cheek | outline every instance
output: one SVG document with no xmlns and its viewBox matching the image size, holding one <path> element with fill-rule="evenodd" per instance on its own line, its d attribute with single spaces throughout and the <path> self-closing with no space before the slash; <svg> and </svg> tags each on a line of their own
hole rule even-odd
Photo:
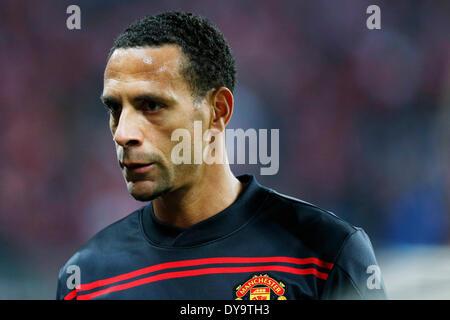
<svg viewBox="0 0 450 320">
<path fill-rule="evenodd" d="M 170 167 L 172 166 L 172 152 L 177 145 L 185 141 L 184 135 L 181 137 L 175 136 L 174 134 L 177 129 L 183 129 L 188 131 L 192 142 L 194 140 L 193 132 L 193 120 L 187 117 L 172 116 L 169 121 L 166 121 L 162 124 L 157 126 L 153 125 L 153 132 L 147 135 L 150 142 L 161 154 Z M 172 141 L 172 135 L 175 138 Z M 191 144 L 191 142 L 187 143 Z"/>
<path fill-rule="evenodd" d="M 172 141 L 171 139 L 173 131 L 178 127 L 178 124 L 173 121 L 173 119 L 170 121 L 164 122 L 160 124 L 156 125 L 153 123 L 150 125 L 146 126 L 145 133 L 145 139 L 148 144 L 146 148 L 144 147 L 148 151 L 153 151 L 158 152 L 164 159 L 165 157 L 165 162 L 170 162 L 172 149 L 179 141 Z"/>
<path fill-rule="evenodd" d="M 206 108 L 194 108 L 191 103 L 180 104 L 181 103 L 169 110 L 163 115 L 157 119 L 153 118 L 151 128 L 149 128 L 147 136 L 149 141 L 151 141 L 169 160 L 171 155 L 172 149 L 184 139 L 184 137 L 173 141 L 171 139 L 175 130 L 180 129 L 185 129 L 189 134 L 191 140 L 189 144 L 194 144 L 194 134 L 199 135 L 195 128 L 196 120 L 201 123 L 201 138 L 205 130 L 208 129 L 209 120 Z M 197 129 L 199 125 L 197 122 Z"/>
</svg>

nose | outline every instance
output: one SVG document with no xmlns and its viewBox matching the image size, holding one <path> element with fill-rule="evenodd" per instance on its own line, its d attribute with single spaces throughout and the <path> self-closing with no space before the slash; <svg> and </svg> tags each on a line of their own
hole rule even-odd
<svg viewBox="0 0 450 320">
<path fill-rule="evenodd" d="M 143 138 L 142 133 L 139 127 L 139 117 L 138 113 L 131 108 L 123 108 L 121 113 L 119 119 L 116 129 L 113 134 L 114 141 L 118 144 L 123 147 L 127 147 L 135 145 L 139 145 L 143 143 Z"/>
</svg>

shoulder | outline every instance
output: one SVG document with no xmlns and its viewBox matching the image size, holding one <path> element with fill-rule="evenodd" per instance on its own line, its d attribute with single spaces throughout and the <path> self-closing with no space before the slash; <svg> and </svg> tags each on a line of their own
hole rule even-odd
<svg viewBox="0 0 450 320">
<path fill-rule="evenodd" d="M 322 208 L 314 204 L 283 194 L 270 189 L 270 194 L 266 205 L 270 214 L 270 219 L 290 233 L 295 235 L 304 243 L 313 250 L 326 256 L 330 259 L 335 258 L 340 248 L 351 235 L 361 229 L 349 223 L 332 212 Z"/>
<path fill-rule="evenodd" d="M 113 223 L 100 231 L 84 244 L 78 251 L 74 253 L 60 269 L 58 277 L 58 285 L 63 282 L 77 269 L 82 270 L 84 275 L 95 275 L 100 270 L 104 270 L 112 260 L 120 259 L 124 252 L 128 252 L 130 248 L 136 245 L 136 241 L 141 238 L 140 227 L 140 212 L 146 207 L 144 206 L 121 219 Z M 89 280 L 84 276 L 83 283 Z"/>
<path fill-rule="evenodd" d="M 140 217 L 140 213 L 144 207 L 142 207 L 123 218 L 115 222 L 101 230 L 85 243 L 74 256 L 76 259 L 87 258 L 91 253 L 101 254 L 110 253 L 108 252 L 120 250 L 122 246 L 126 246 L 132 238 L 129 237 L 139 231 Z"/>
<path fill-rule="evenodd" d="M 271 223 L 276 223 L 282 226 L 283 230 L 295 235 L 298 240 L 315 254 L 332 263 L 333 267 L 322 295 L 324 299 L 346 298 L 355 299 L 382 299 L 386 298 L 384 283 L 378 266 L 373 248 L 369 237 L 362 228 L 354 226 L 331 212 L 315 205 L 293 197 L 287 196 L 272 190 L 268 204 L 273 208 L 269 209 Z"/>
</svg>

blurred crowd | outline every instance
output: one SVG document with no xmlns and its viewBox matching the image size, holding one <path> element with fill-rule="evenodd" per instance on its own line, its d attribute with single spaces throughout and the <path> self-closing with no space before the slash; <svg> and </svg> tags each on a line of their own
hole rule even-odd
<svg viewBox="0 0 450 320">
<path fill-rule="evenodd" d="M 381 30 L 368 30 L 366 25 L 368 1 L 282 1 L 272 0 L 250 1 L 14 1 L 0 3 L 0 68 L 2 75 L 0 90 L 1 107 L 0 126 L 0 271 L 31 264 L 57 277 L 58 268 L 89 238 L 101 229 L 143 205 L 129 196 L 118 166 L 105 110 L 99 100 L 107 54 L 114 38 L 129 24 L 142 16 L 172 9 L 188 10 L 209 18 L 225 35 L 236 59 L 238 74 L 234 112 L 230 128 L 280 128 L 280 169 L 276 176 L 259 176 L 259 165 L 232 165 L 235 174 L 252 173 L 262 183 L 279 191 L 318 205 L 365 229 L 376 249 L 398 245 L 450 243 L 450 44 L 449 39 L 450 3 L 446 1 L 376 1 L 381 9 Z M 81 30 L 68 30 L 66 9 L 72 3 L 81 7 Z"/>
</svg>

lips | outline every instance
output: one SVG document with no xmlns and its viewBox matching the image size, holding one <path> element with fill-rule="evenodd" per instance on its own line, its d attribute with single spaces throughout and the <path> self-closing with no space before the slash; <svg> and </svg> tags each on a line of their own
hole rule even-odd
<svg viewBox="0 0 450 320">
<path fill-rule="evenodd" d="M 140 163 L 126 162 L 121 165 L 126 168 L 127 172 L 132 173 L 145 173 L 149 170 L 154 166 L 154 163 L 153 162 L 149 163 Z"/>
</svg>

